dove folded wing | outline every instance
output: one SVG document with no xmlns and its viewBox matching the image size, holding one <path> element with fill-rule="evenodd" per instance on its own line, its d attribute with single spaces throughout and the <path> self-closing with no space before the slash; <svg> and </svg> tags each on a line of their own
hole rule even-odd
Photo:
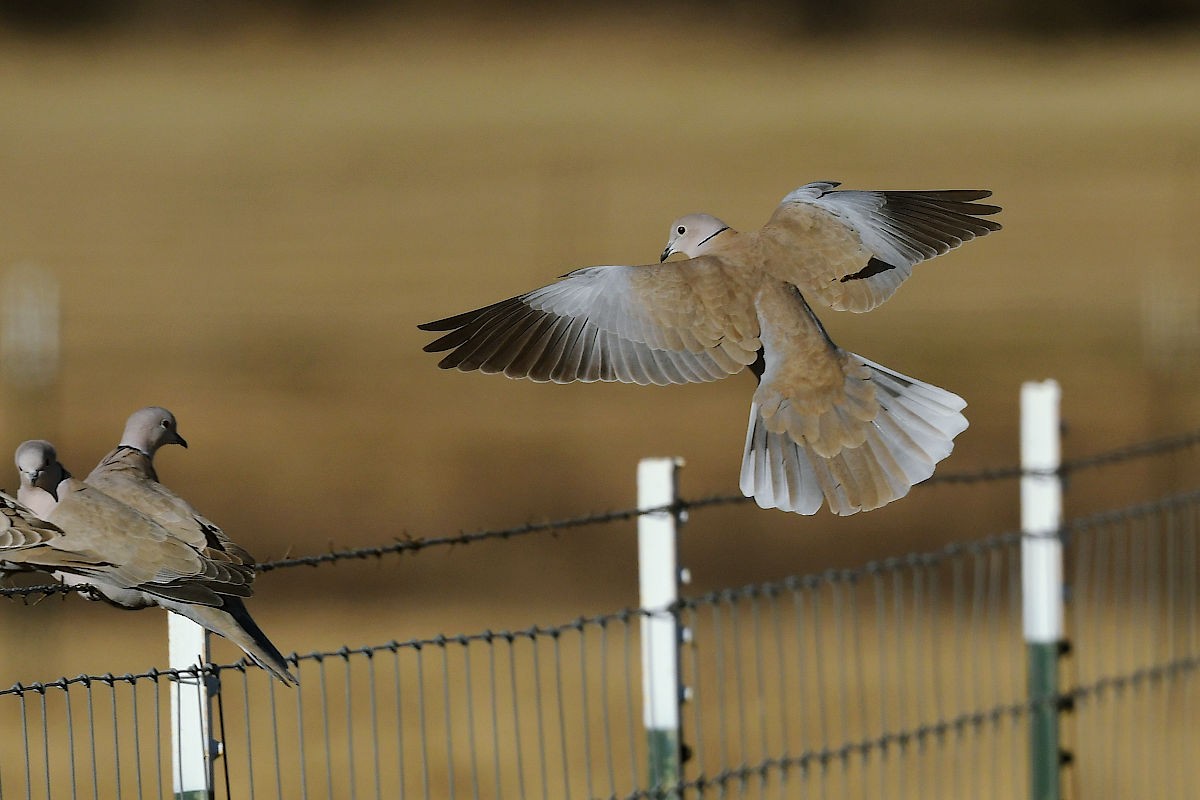
<svg viewBox="0 0 1200 800">
<path fill-rule="evenodd" d="M 145 514 L 180 540 L 205 553 L 211 559 L 252 568 L 255 564 L 253 556 L 238 544 L 230 539 L 220 527 L 203 516 L 183 498 L 158 481 L 150 457 L 140 450 L 123 446 L 117 448 L 102 460 L 87 478 L 86 483 Z"/>
<path fill-rule="evenodd" d="M 68 533 L 72 549 L 84 549 L 102 557 L 107 565 L 78 574 L 102 576 L 106 582 L 125 589 L 136 589 L 154 595 L 209 605 L 220 605 L 222 595 L 245 597 L 252 595 L 253 569 L 212 557 L 211 552 L 193 547 L 171 535 L 168 531 L 140 512 L 80 481 L 69 479 L 59 486 L 59 502 L 49 520 Z"/>
<path fill-rule="evenodd" d="M 7 572 L 28 570 L 59 571 L 82 574 L 104 569 L 110 566 L 100 555 L 79 546 L 59 527 L 36 516 L 15 499 L 0 491 L 0 570 Z"/>
</svg>

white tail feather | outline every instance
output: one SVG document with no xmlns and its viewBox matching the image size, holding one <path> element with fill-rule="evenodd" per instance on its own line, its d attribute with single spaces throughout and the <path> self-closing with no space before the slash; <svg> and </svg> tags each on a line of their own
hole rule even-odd
<svg viewBox="0 0 1200 800">
<path fill-rule="evenodd" d="M 833 514 L 846 515 L 877 508 L 906 495 L 912 486 L 932 476 L 936 464 L 952 452 L 954 438 L 969 426 L 961 411 L 967 404 L 957 395 L 890 370 L 856 355 L 870 369 L 880 410 L 868 428 L 864 443 L 827 458 L 816 454 L 804 441 L 796 442 L 787 433 L 768 431 L 757 403 L 752 403 L 740 480 L 741 490 L 761 507 L 812 515 L 826 502 Z"/>
</svg>

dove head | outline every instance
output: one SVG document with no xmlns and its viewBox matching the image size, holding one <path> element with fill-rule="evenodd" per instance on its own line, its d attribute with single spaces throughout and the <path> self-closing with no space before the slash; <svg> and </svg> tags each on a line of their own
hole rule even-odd
<svg viewBox="0 0 1200 800">
<path fill-rule="evenodd" d="M 177 444 L 187 448 L 187 441 L 177 433 L 176 419 L 170 411 L 162 407 L 152 406 L 135 411 L 128 419 L 120 445 L 137 449 L 152 458 L 160 447 L 167 444 Z"/>
<path fill-rule="evenodd" d="M 30 440 L 22 443 L 17 449 L 15 455 L 15 463 L 19 473 L 22 487 L 36 487 L 56 496 L 56 491 L 59 483 L 70 475 L 57 460 L 56 450 L 50 442 L 43 440 Z"/>
<path fill-rule="evenodd" d="M 666 247 L 661 256 L 660 261 L 664 261 L 673 253 L 681 253 L 690 258 L 703 254 L 717 235 L 729 229 L 728 225 L 718 218 L 705 214 L 692 214 L 676 220 L 672 224 Z"/>
</svg>

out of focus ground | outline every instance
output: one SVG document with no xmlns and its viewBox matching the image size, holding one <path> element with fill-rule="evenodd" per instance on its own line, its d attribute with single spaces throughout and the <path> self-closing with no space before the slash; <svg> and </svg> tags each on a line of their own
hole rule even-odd
<svg viewBox="0 0 1200 800">
<path fill-rule="evenodd" d="M 62 374 L 50 393 L 31 398 L 9 387 L 1 421 L 7 447 L 34 436 L 54 439 L 69 467 L 83 474 L 115 443 L 127 413 L 150 402 L 172 407 L 192 448 L 162 453 L 160 474 L 261 558 L 493 527 L 634 505 L 634 466 L 642 455 L 683 455 L 686 496 L 734 492 L 752 379 L 689 387 L 549 386 L 437 370 L 416 324 L 531 289 L 578 265 L 656 261 L 672 218 L 706 210 L 741 228 L 759 226 L 785 192 L 812 179 L 839 179 L 852 188 L 992 188 L 1006 230 L 922 267 L 893 300 L 868 316 L 823 315 L 839 344 L 964 396 L 971 421 L 944 473 L 1017 461 L 1017 394 L 1022 380 L 1055 377 L 1063 384 L 1070 456 L 1198 426 L 1196 322 L 1185 312 L 1156 347 L 1147 348 L 1147 298 L 1161 321 L 1199 292 L 1200 42 L 1196 37 L 1023 43 L 979 37 L 820 41 L 688 25 L 664 17 L 547 26 L 389 24 L 327 30 L 251 27 L 219 35 L 0 42 L 0 267 L 29 261 L 51 271 L 62 285 Z M 636 602 L 633 526 L 628 524 L 261 577 L 251 611 L 285 652 L 565 619 Z M 694 513 L 682 556 L 703 589 L 848 564 L 1015 527 L 1016 484 L 919 488 L 903 501 L 858 518 L 800 517 L 742 506 Z M 158 613 L 119 614 L 75 598 L 1 607 L 0 682 L 141 669 L 166 660 Z M 1067 510 L 1091 510 L 1151 497 L 1183 482 L 1170 460 L 1075 481 Z"/>
</svg>

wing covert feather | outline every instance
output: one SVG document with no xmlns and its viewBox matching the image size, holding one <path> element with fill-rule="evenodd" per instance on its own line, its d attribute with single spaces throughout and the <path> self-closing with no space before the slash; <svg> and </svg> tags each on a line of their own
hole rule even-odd
<svg viewBox="0 0 1200 800">
<path fill-rule="evenodd" d="M 839 184 L 819 181 L 802 187 L 786 196 L 760 234 L 770 254 L 767 265 L 772 274 L 797 286 L 807 296 L 836 310 L 869 311 L 889 298 L 911 274 L 913 266 L 1001 228 L 1000 224 L 984 217 L 1001 211 L 997 206 L 976 202 L 991 195 L 987 190 L 883 191 L 832 191 Z"/>
<path fill-rule="evenodd" d="M 419 326 L 422 330 L 445 332 L 423 349 L 429 352 L 447 352 L 438 366 L 466 371 L 476 370 L 544 382 L 607 381 L 662 385 L 715 380 L 737 372 L 753 361 L 759 346 L 753 292 L 730 265 L 717 257 L 708 256 L 656 265 L 587 267 L 570 273 L 557 282 L 488 306 Z"/>
</svg>

